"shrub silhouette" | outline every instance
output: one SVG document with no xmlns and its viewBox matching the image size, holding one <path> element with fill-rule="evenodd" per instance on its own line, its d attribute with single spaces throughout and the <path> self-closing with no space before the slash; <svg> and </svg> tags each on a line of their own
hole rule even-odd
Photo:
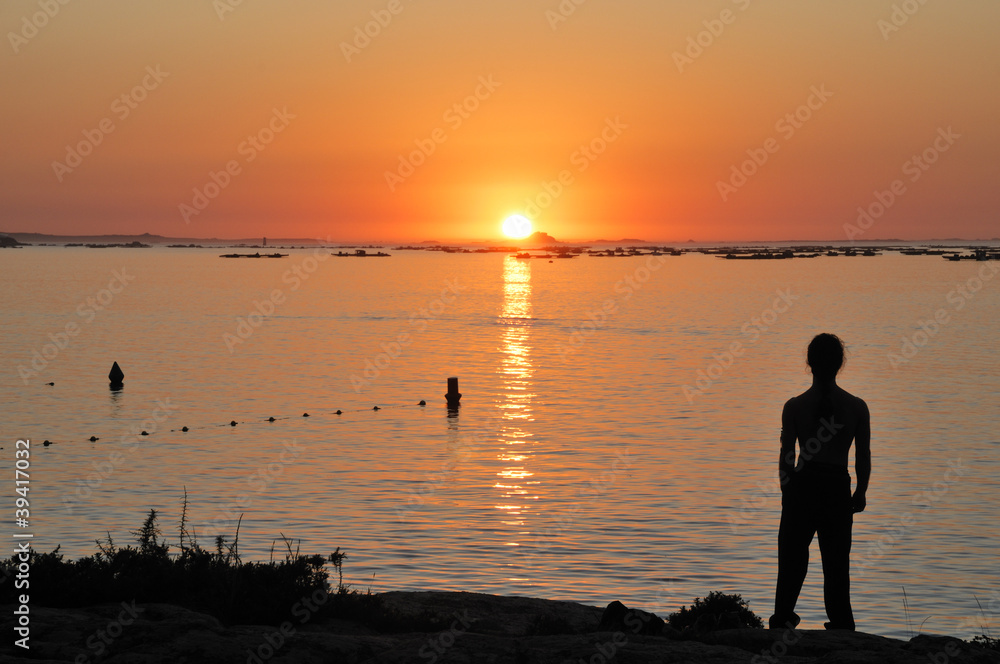
<svg viewBox="0 0 1000 664">
<path fill-rule="evenodd" d="M 996 638 L 984 633 L 978 636 L 976 636 L 972 639 L 972 643 L 986 649 L 1000 652 L 1000 639 Z"/>
<path fill-rule="evenodd" d="M 746 601 L 738 594 L 725 594 L 719 591 L 712 591 L 704 598 L 696 598 L 690 607 L 684 607 L 668 616 L 668 621 L 671 627 L 680 630 L 694 626 L 700 617 L 707 615 L 717 618 L 723 614 L 736 613 L 740 624 L 747 627 L 758 628 L 763 628 L 763 622 L 749 607 Z"/>
<path fill-rule="evenodd" d="M 168 603 L 211 614 L 228 624 L 244 623 L 277 624 L 289 618 L 294 607 L 318 591 L 326 594 L 326 600 L 321 603 L 327 616 L 378 612 L 374 596 L 351 590 L 343 584 L 342 564 L 347 555 L 338 549 L 328 556 L 300 554 L 289 539 L 281 537 L 287 550 L 282 560 L 265 563 L 241 561 L 238 552 L 238 531 L 233 543 L 217 536 L 215 550 L 202 549 L 185 531 L 186 498 L 184 509 L 181 520 L 181 546 L 178 555 L 171 555 L 169 545 L 162 539 L 155 510 L 150 510 L 141 527 L 132 533 L 138 546 L 117 547 L 109 534 L 106 540 L 97 540 L 97 553 L 74 561 L 65 559 L 58 548 L 48 553 L 30 552 L 32 602 L 44 606 L 64 608 L 125 601 Z M 0 561 L 0 604 L 13 603 L 16 594 L 14 579 L 20 559 L 16 556 Z M 328 563 L 338 574 L 337 586 L 332 589 L 328 579 Z"/>
</svg>

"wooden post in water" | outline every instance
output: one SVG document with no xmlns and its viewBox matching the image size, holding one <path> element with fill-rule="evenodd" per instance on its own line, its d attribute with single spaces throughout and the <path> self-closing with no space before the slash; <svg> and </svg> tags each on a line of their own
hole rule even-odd
<svg viewBox="0 0 1000 664">
<path fill-rule="evenodd" d="M 447 379 L 448 391 L 445 396 L 448 404 L 448 407 L 453 409 L 458 407 L 460 405 L 461 393 L 459 393 L 458 382 L 458 377 L 450 377 Z"/>
<path fill-rule="evenodd" d="M 110 383 L 110 389 L 121 389 L 123 386 L 124 373 L 115 360 L 108 376 Z"/>
</svg>

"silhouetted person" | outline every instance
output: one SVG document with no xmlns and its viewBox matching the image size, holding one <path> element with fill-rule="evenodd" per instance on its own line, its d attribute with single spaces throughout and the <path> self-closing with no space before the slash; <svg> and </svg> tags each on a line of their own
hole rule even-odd
<svg viewBox="0 0 1000 664">
<path fill-rule="evenodd" d="M 806 392 L 789 400 L 783 408 L 779 469 L 782 491 L 782 511 L 778 539 L 778 571 L 774 614 L 768 623 L 771 628 L 798 625 L 799 619 L 794 610 L 808 568 L 809 548 L 814 534 L 818 534 L 824 577 L 824 600 L 829 621 L 825 625 L 827 629 L 856 629 L 850 599 L 849 561 L 853 513 L 864 511 L 871 468 L 869 411 L 864 401 L 839 387 L 835 379 L 844 361 L 844 345 L 837 336 L 824 333 L 813 338 L 808 347 L 807 360 L 813 374 L 813 384 Z M 847 455 L 853 441 L 855 445 L 857 485 L 852 497 Z M 796 440 L 800 449 L 796 464 Z"/>
</svg>

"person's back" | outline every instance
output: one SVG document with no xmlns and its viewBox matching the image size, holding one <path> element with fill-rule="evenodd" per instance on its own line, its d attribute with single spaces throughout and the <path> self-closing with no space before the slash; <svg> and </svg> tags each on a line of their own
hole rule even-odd
<svg viewBox="0 0 1000 664">
<path fill-rule="evenodd" d="M 785 406 L 789 410 L 800 449 L 799 464 L 811 461 L 847 466 L 850 449 L 860 427 L 868 422 L 868 411 L 864 401 L 833 383 L 826 395 L 816 384 L 802 394 L 789 400 Z M 811 438 L 816 440 L 810 444 Z"/>
<path fill-rule="evenodd" d="M 849 597 L 849 558 L 853 513 L 864 511 L 870 471 L 870 428 L 868 408 L 864 401 L 836 385 L 836 376 L 843 364 L 844 350 L 841 340 L 832 334 L 819 334 L 810 342 L 807 357 L 813 372 L 813 384 L 810 389 L 786 402 L 782 415 L 781 450 L 779 458 L 779 475 L 782 487 L 782 513 L 778 539 L 779 568 L 775 599 L 775 611 L 769 622 L 771 628 L 797 625 L 799 620 L 794 610 L 808 566 L 809 546 L 814 535 L 818 533 L 824 572 L 824 598 L 830 622 L 825 624 L 828 629 L 854 629 L 855 625 Z M 853 442 L 856 449 L 857 487 L 852 497 L 847 457 Z M 796 442 L 800 452 L 796 460 Z"/>
</svg>

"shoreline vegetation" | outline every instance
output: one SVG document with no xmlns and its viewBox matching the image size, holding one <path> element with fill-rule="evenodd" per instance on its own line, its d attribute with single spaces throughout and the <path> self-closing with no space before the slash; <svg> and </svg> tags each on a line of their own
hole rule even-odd
<svg viewBox="0 0 1000 664">
<path fill-rule="evenodd" d="M 714 592 L 663 618 L 614 601 L 604 609 L 570 602 L 458 592 L 373 592 L 353 589 L 343 583 L 343 564 L 348 555 L 338 548 L 329 555 L 303 555 L 296 542 L 283 536 L 274 541 L 268 563 L 242 561 L 239 552 L 239 522 L 232 541 L 216 536 L 213 548 L 205 549 L 187 532 L 187 496 L 185 492 L 178 528 L 178 553 L 173 553 L 159 526 L 159 514 L 152 509 L 133 535 L 135 545 L 118 546 L 109 535 L 96 541 L 97 553 L 74 561 L 55 551 L 30 553 L 31 660 L 83 663 L 105 661 L 146 663 L 176 661 L 249 662 L 396 662 L 416 661 L 631 662 L 659 661 L 770 662 L 789 654 L 788 662 L 952 662 L 1000 663 L 1000 641 L 987 633 L 968 641 L 952 637 L 919 634 L 906 641 L 857 632 L 797 629 L 766 629 L 741 596 Z M 5 610 L 0 625 L 9 635 L 17 624 L 15 585 L 19 557 L 0 560 L 0 604 Z M 27 663 L 29 651 L 14 648 L 8 638 L 0 651 Z"/>
</svg>

